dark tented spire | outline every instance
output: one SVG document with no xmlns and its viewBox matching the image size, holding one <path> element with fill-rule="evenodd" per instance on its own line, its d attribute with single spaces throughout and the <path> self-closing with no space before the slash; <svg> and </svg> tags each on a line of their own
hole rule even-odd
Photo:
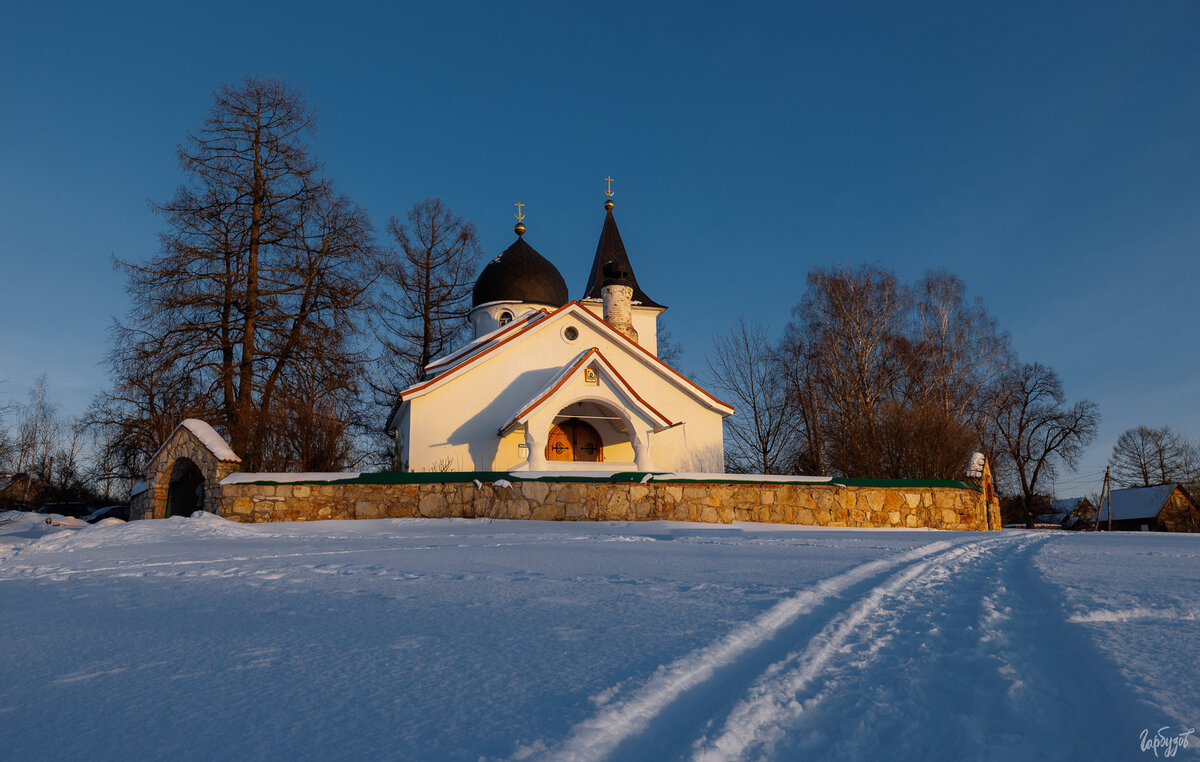
<svg viewBox="0 0 1200 762">
<path fill-rule="evenodd" d="M 650 299 L 640 288 L 624 246 L 613 215 L 610 199 L 606 204 L 606 216 L 583 298 L 588 299 L 602 299 L 601 288 L 605 280 L 603 269 L 608 262 L 616 261 L 628 274 L 628 280 L 633 290 L 632 297 L 634 304 L 665 309 L 664 305 L 659 304 Z"/>
</svg>

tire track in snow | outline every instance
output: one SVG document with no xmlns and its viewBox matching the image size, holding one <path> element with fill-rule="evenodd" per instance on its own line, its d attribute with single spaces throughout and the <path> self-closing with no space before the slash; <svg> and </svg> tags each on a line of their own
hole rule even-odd
<svg viewBox="0 0 1200 762">
<path fill-rule="evenodd" d="M 540 758 L 568 762 L 581 762 L 604 759 L 626 740 L 644 732 L 658 715 L 686 692 L 711 679 L 716 671 L 733 663 L 748 652 L 766 643 L 783 629 L 828 600 L 863 582 L 903 565 L 915 563 L 919 569 L 913 576 L 928 568 L 931 561 L 922 560 L 949 555 L 957 557 L 974 545 L 994 544 L 996 540 L 968 543 L 947 540 L 932 543 L 913 550 L 869 562 L 817 583 L 784 600 L 719 640 L 685 655 L 670 664 L 658 669 L 648 682 L 626 699 L 607 705 L 592 717 L 577 724 L 560 745 L 545 752 Z"/>
<path fill-rule="evenodd" d="M 804 700 L 803 692 L 828 673 L 835 659 L 848 657 L 850 651 L 859 671 L 870 664 L 880 650 L 887 647 L 888 638 L 879 636 L 881 630 L 905 614 L 927 589 L 938 585 L 955 570 L 978 560 L 1003 541 L 998 539 L 961 545 L 911 564 L 872 588 L 824 627 L 803 650 L 793 652 L 771 666 L 751 687 L 747 696 L 732 709 L 716 739 L 698 739 L 694 762 L 722 762 L 767 756 L 800 716 L 824 697 L 819 693 Z M 901 598 L 910 599 L 907 605 L 891 606 Z"/>
</svg>

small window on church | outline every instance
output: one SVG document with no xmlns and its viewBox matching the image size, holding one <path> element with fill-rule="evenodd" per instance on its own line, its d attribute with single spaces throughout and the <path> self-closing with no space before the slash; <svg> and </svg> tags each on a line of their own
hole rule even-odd
<svg viewBox="0 0 1200 762">
<path fill-rule="evenodd" d="M 579 334 L 578 329 L 573 326 L 569 326 L 564 329 L 563 334 L 564 338 L 568 341 L 574 341 L 578 338 Z"/>
<path fill-rule="evenodd" d="M 513 316 L 511 312 L 505 311 L 500 313 L 498 320 L 500 326 L 504 326 L 508 324 L 513 320 Z"/>
</svg>

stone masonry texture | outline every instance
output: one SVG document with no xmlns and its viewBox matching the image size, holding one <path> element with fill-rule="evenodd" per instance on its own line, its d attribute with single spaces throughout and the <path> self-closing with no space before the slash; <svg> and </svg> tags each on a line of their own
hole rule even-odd
<svg viewBox="0 0 1200 762">
<path fill-rule="evenodd" d="M 807 484 L 659 482 L 648 484 L 612 482 L 520 481 L 502 487 L 493 483 L 455 482 L 411 484 L 222 484 L 214 490 L 216 513 L 231 520 L 250 522 L 390 518 L 468 518 L 607 521 L 670 520 L 716 523 L 743 521 L 838 527 L 895 527 L 970 530 L 999 529 L 998 505 L 987 506 L 981 491 L 956 487 L 889 487 Z"/>
</svg>

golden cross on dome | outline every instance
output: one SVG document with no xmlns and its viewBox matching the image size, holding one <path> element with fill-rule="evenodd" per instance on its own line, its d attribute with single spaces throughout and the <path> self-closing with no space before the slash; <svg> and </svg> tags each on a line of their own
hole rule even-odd
<svg viewBox="0 0 1200 762">
<path fill-rule="evenodd" d="M 515 216 L 518 222 L 522 222 L 524 218 L 522 211 L 524 204 L 522 203 L 517 203 L 513 205 L 515 205 L 518 209 L 516 216 Z"/>
<path fill-rule="evenodd" d="M 607 197 L 611 198 L 614 194 L 611 187 L 611 183 L 613 182 L 613 178 L 607 177 L 605 180 L 607 184 L 606 195 Z"/>
</svg>

